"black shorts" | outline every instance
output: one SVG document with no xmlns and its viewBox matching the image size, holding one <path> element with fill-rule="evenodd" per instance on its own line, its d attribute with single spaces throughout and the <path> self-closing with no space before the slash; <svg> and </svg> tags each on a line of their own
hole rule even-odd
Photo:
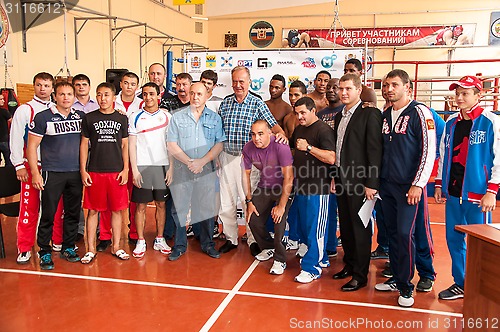
<svg viewBox="0 0 500 332">
<path fill-rule="evenodd" d="M 169 198 L 170 194 L 168 189 L 150 189 L 138 188 L 134 186 L 132 192 L 131 201 L 135 203 L 147 203 L 153 201 L 166 202 Z"/>
</svg>

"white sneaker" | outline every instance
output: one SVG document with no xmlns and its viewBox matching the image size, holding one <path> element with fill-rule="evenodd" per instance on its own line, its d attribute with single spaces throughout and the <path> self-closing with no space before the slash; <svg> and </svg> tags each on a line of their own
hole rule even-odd
<svg viewBox="0 0 500 332">
<path fill-rule="evenodd" d="M 297 250 L 296 256 L 301 258 L 304 257 L 308 250 L 308 248 L 306 244 L 302 243 L 300 243 L 298 247 L 298 252 Z"/>
<path fill-rule="evenodd" d="M 52 250 L 56 252 L 60 252 L 62 249 L 62 244 L 52 244 Z"/>
<path fill-rule="evenodd" d="M 403 291 L 400 291 L 400 295 L 398 298 L 398 304 L 402 307 L 409 307 L 413 306 L 414 302 L 414 300 L 413 295 L 411 290 L 407 290 Z"/>
<path fill-rule="evenodd" d="M 160 251 L 163 254 L 170 254 L 171 252 L 171 248 L 166 242 L 165 238 L 163 237 L 156 237 L 154 241 L 153 249 L 156 250 Z"/>
<path fill-rule="evenodd" d="M 296 276 L 294 280 L 297 282 L 302 283 L 309 283 L 319 278 L 321 276 L 318 274 L 314 274 L 301 270 L 300 274 Z"/>
<path fill-rule="evenodd" d="M 257 255 L 254 257 L 259 261 L 266 261 L 273 257 L 274 253 L 274 249 L 266 249 L 264 250 L 263 250 Z"/>
<path fill-rule="evenodd" d="M 299 245 L 298 241 L 292 240 L 288 240 L 286 246 L 286 250 L 295 250 L 299 249 Z"/>
<path fill-rule="evenodd" d="M 280 262 L 275 260 L 271 269 L 270 270 L 270 274 L 279 275 L 283 274 L 286 267 L 286 263 L 284 262 Z"/>
<path fill-rule="evenodd" d="M 398 291 L 395 280 L 392 278 L 390 278 L 390 279 L 383 283 L 379 283 L 375 285 L 375 289 L 378 291 Z"/>
<path fill-rule="evenodd" d="M 326 268 L 330 267 L 330 265 L 329 261 L 325 262 L 319 262 L 319 263 L 318 265 L 322 268 Z"/>
<path fill-rule="evenodd" d="M 136 244 L 136 246 L 132 254 L 134 258 L 142 258 L 145 254 L 145 252 L 147 248 L 145 240 L 138 240 Z"/>
<path fill-rule="evenodd" d="M 18 255 L 17 259 L 17 263 L 20 264 L 27 264 L 29 261 L 31 257 L 31 251 L 26 251 L 28 252 L 23 252 Z"/>
</svg>

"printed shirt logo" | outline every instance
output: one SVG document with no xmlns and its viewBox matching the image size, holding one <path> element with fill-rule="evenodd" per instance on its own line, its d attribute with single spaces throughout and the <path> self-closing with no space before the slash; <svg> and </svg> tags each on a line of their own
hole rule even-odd
<svg viewBox="0 0 500 332">
<path fill-rule="evenodd" d="M 390 133 L 390 129 L 387 119 L 384 119 L 383 123 L 382 132 L 384 134 L 388 134 Z"/>
<path fill-rule="evenodd" d="M 469 141 L 471 146 L 472 145 L 481 144 L 486 142 L 486 131 L 476 130 L 475 131 L 471 131 Z"/>
<path fill-rule="evenodd" d="M 394 130 L 395 133 L 401 134 L 405 135 L 408 125 L 408 123 L 410 116 L 407 115 L 403 117 L 399 117 L 398 121 L 396 123 Z"/>
</svg>

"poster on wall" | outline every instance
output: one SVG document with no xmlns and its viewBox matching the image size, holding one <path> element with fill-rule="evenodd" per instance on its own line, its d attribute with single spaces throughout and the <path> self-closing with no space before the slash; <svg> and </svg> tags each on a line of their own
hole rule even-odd
<svg viewBox="0 0 500 332">
<path fill-rule="evenodd" d="M 332 77 L 340 78 L 343 74 L 344 62 L 351 58 L 356 58 L 362 60 L 363 49 L 323 50 L 319 49 L 313 50 L 298 50 L 227 51 L 191 52 L 186 52 L 186 71 L 192 75 L 194 80 L 199 80 L 200 74 L 207 69 L 211 69 L 218 73 L 219 78 L 214 94 L 221 97 L 234 93 L 231 87 L 231 70 L 236 66 L 244 66 L 249 68 L 251 75 L 251 91 L 261 96 L 265 100 L 269 99 L 268 87 L 271 77 L 276 74 L 283 75 L 288 85 L 298 79 L 304 82 L 310 91 L 314 90 L 313 82 L 317 72 L 325 70 L 331 73 Z M 288 92 L 283 95 L 284 100 L 288 101 Z"/>
<path fill-rule="evenodd" d="M 411 47 L 432 46 L 474 45 L 475 24 L 457 24 L 455 25 L 444 25 L 413 27 L 360 28 L 348 29 L 339 29 L 335 31 L 331 29 L 282 29 L 282 47 L 299 48 L 323 48 L 342 47 L 364 47 L 368 43 L 368 47 L 387 46 L 407 46 Z"/>
<path fill-rule="evenodd" d="M 489 45 L 494 46 L 500 46 L 500 12 L 492 12 L 491 14 L 490 27 L 490 32 Z"/>
</svg>

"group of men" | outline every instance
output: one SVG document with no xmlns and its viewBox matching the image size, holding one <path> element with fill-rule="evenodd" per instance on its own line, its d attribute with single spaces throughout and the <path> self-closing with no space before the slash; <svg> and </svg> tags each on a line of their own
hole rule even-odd
<svg viewBox="0 0 500 332">
<path fill-rule="evenodd" d="M 329 258 L 337 255 L 337 209 L 344 254 L 344 267 L 333 279 L 351 279 L 341 287 L 342 291 L 355 291 L 367 285 L 372 243 L 372 226 L 359 212 L 366 203 L 381 198 L 376 222 L 386 230 L 392 278 L 374 287 L 380 291 L 399 291 L 398 304 L 406 308 L 413 305 L 413 276 L 416 263 L 432 272 L 420 278 L 417 291 L 431 291 L 435 275 L 432 265 L 432 244 L 426 204 L 426 187 L 436 159 L 436 126 L 431 109 L 412 99 L 410 78 L 404 70 L 394 69 L 383 78 L 382 91 L 388 107 L 382 112 L 377 108 L 375 92 L 361 83 L 362 67 L 359 60 L 351 59 L 345 63 L 344 76 L 332 79 L 330 72 L 322 71 L 315 76 L 315 90 L 308 95 L 302 81 L 292 82 L 288 88 L 290 105 L 281 98 L 287 87 L 282 75 L 274 75 L 269 84 L 271 99 L 266 102 L 250 92 L 250 70 L 239 65 L 231 71 L 233 93 L 222 100 L 211 94 L 217 83 L 217 74 L 210 70 L 203 72 L 197 84 L 187 72 L 176 76 L 177 95 L 170 95 L 163 86 L 165 69 L 161 64 L 150 65 L 150 82 L 139 88 L 139 77 L 128 71 L 120 80 L 121 93 L 117 95 L 113 85 L 101 82 L 96 89 L 97 102 L 89 98 L 90 80 L 86 75 L 76 75 L 71 83 L 59 83 L 54 86 L 55 104 L 50 100 L 54 80 L 48 73 L 39 73 L 34 77 L 35 98 L 15 111 L 11 134 L 12 160 L 28 204 L 22 202 L 18 228 L 18 263 L 27 263 L 31 256 L 38 216 L 38 191 L 42 191 L 42 211 L 37 236 L 41 269 L 53 269 L 52 250 L 61 251 L 62 257 L 72 262 L 80 261 L 75 246 L 83 191 L 83 207 L 88 209 L 86 254 L 81 258 L 81 263 L 89 263 L 112 242 L 111 253 L 119 259 L 129 259 L 129 254 L 120 247 L 121 226 L 127 207 L 130 212 L 129 240 L 135 242 L 134 257 L 142 258 L 147 248 L 144 232 L 147 202 L 155 201 L 156 236 L 152 246 L 174 262 L 187 251 L 186 224 L 191 224 L 204 252 L 213 259 L 238 247 L 237 205 L 245 206 L 247 243 L 253 256 L 260 261 L 275 258 L 270 273 L 280 275 L 286 268 L 286 248 L 293 248 L 301 258 L 301 270 L 294 280 L 306 284 L 320 277 L 323 269 L 329 267 Z M 499 123 L 497 117 L 478 106 L 483 83 L 475 77 L 467 76 L 449 87 L 455 91 L 460 111 L 448 121 L 440 145 L 440 159 L 435 198 L 439 203 L 447 198 L 447 240 L 452 258 L 453 285 L 439 295 L 443 300 L 463 297 L 465 254 L 464 236 L 452 228 L 456 224 L 481 222 L 495 207 L 495 196 L 499 183 L 499 162 L 495 155 Z M 217 214 L 222 222 L 225 241 L 217 250 L 212 236 Z M 96 230 L 100 214 L 100 243 L 96 246 Z M 288 246 L 282 241 L 288 227 Z M 173 237 L 175 242 L 172 248 L 166 242 Z M 472 175 L 465 171 L 472 167 Z"/>
</svg>

